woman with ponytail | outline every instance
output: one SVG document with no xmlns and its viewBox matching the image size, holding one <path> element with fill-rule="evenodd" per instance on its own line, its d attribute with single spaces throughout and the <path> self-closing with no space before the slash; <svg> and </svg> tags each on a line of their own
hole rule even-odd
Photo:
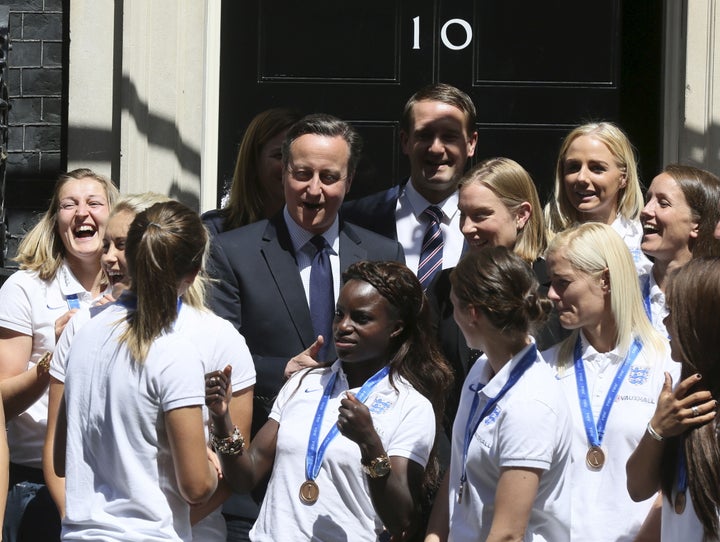
<svg viewBox="0 0 720 542">
<path fill-rule="evenodd" d="M 450 468 L 436 497 L 425 542 L 527 540 L 561 542 L 569 540 L 570 496 L 565 476 L 570 464 L 570 419 L 567 405 L 551 370 L 539 354 L 531 332 L 546 321 L 553 304 L 538 294 L 538 283 L 533 272 L 521 257 L 502 246 L 471 251 L 458 263 L 451 275 L 451 296 L 455 319 L 469 346 L 484 352 L 468 372 L 453 429 Z"/>
<path fill-rule="evenodd" d="M 218 472 L 208 458 L 202 414 L 204 399 L 203 380 L 208 347 L 179 329 L 182 320 L 193 317 L 194 311 L 180 300 L 201 270 L 207 246 L 207 234 L 197 213 L 175 201 L 154 205 L 136 216 L 127 233 L 126 256 L 131 282 L 129 291 L 82 327 L 74 337 L 68 356 L 65 378 L 65 397 L 59 408 L 54 459 L 56 474 L 66 477 L 66 514 L 63 520 L 63 540 L 191 540 L 190 505 L 202 505 L 216 492 Z"/>
<path fill-rule="evenodd" d="M 661 488 L 664 496 L 662 504 L 661 541 L 666 542 L 681 540 L 706 542 L 720 540 L 720 440 L 718 436 L 717 399 L 720 395 L 720 335 L 717 328 L 717 316 L 720 311 L 720 259 L 699 258 L 690 261 L 671 277 L 665 298 L 669 312 L 665 320 L 670 339 L 672 357 L 682 364 L 680 383 L 675 387 L 671 375 L 666 373 L 664 386 L 659 395 L 655 412 L 648 424 L 645 433 L 627 463 L 627 488 L 633 500 L 643 500 Z"/>
</svg>

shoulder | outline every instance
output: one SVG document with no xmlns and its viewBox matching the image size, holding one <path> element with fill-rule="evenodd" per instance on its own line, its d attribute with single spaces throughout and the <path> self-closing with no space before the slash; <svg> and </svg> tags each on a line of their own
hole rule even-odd
<svg viewBox="0 0 720 542">
<path fill-rule="evenodd" d="M 340 227 L 340 232 L 345 235 L 357 244 L 363 244 L 370 251 L 378 253 L 379 254 L 370 256 L 373 259 L 394 259 L 401 249 L 400 244 L 394 240 L 352 223 L 343 221 Z"/>
<path fill-rule="evenodd" d="M 371 208 L 379 204 L 385 203 L 396 202 L 400 193 L 402 185 L 396 185 L 388 189 L 384 190 L 353 200 L 345 202 L 342 207 L 343 211 L 351 211 Z"/>
<path fill-rule="evenodd" d="M 20 289 L 31 287 L 45 286 L 54 281 L 45 281 L 41 279 L 36 271 L 24 270 L 18 270 L 8 277 L 0 290 L 0 293 Z"/>
<path fill-rule="evenodd" d="M 202 220 L 211 235 L 214 236 L 224 232 L 225 213 L 223 209 L 216 209 L 205 212 L 201 216 Z"/>
</svg>

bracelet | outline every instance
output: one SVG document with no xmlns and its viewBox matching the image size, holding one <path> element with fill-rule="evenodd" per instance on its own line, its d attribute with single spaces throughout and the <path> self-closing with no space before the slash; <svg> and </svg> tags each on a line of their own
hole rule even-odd
<svg viewBox="0 0 720 542">
<path fill-rule="evenodd" d="M 38 360 L 36 365 L 41 373 L 45 373 L 49 371 L 51 358 L 52 358 L 52 353 L 48 351 Z"/>
<path fill-rule="evenodd" d="M 210 426 L 211 443 L 215 451 L 220 454 L 233 456 L 242 454 L 244 450 L 245 444 L 244 438 L 240 432 L 237 426 L 233 426 L 233 431 L 230 436 L 222 438 L 217 437 L 214 432 L 214 425 Z"/>
<path fill-rule="evenodd" d="M 656 431 L 648 421 L 647 428 L 647 432 L 654 440 L 659 441 L 659 442 L 664 441 L 665 438 Z"/>
</svg>

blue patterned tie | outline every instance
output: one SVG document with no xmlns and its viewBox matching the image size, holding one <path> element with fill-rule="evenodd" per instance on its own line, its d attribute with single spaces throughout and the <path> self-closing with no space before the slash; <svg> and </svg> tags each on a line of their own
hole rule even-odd
<svg viewBox="0 0 720 542">
<path fill-rule="evenodd" d="M 330 247 L 322 236 L 318 235 L 310 240 L 317 251 L 312 260 L 310 278 L 310 310 L 315 336 L 322 335 L 324 339 L 324 343 L 318 354 L 318 362 L 327 361 L 328 350 L 333 341 L 332 334 L 332 325 L 334 314 L 334 293 L 332 272 L 329 254 Z"/>
<path fill-rule="evenodd" d="M 440 226 L 443 216 L 442 210 L 436 206 L 429 206 L 422 212 L 431 218 L 424 236 L 423 241 L 417 275 L 422 285 L 424 290 L 426 290 L 437 272 L 442 269 L 443 236 Z"/>
</svg>

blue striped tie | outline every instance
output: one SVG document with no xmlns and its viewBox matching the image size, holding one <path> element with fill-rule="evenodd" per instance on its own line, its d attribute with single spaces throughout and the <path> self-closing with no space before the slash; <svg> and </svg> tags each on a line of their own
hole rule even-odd
<svg viewBox="0 0 720 542">
<path fill-rule="evenodd" d="M 422 212 L 431 218 L 424 236 L 423 241 L 417 275 L 422 285 L 425 291 L 437 272 L 442 269 L 443 235 L 440 226 L 443 216 L 442 210 L 436 206 L 429 206 Z"/>
<path fill-rule="evenodd" d="M 332 272 L 329 254 L 330 247 L 322 236 L 317 235 L 310 240 L 317 250 L 311 264 L 310 281 L 310 306 L 311 320 L 314 328 L 315 336 L 322 335 L 324 339 L 324 343 L 317 357 L 319 362 L 326 361 L 333 341 L 332 334 L 332 325 L 334 314 L 334 292 Z"/>
</svg>

